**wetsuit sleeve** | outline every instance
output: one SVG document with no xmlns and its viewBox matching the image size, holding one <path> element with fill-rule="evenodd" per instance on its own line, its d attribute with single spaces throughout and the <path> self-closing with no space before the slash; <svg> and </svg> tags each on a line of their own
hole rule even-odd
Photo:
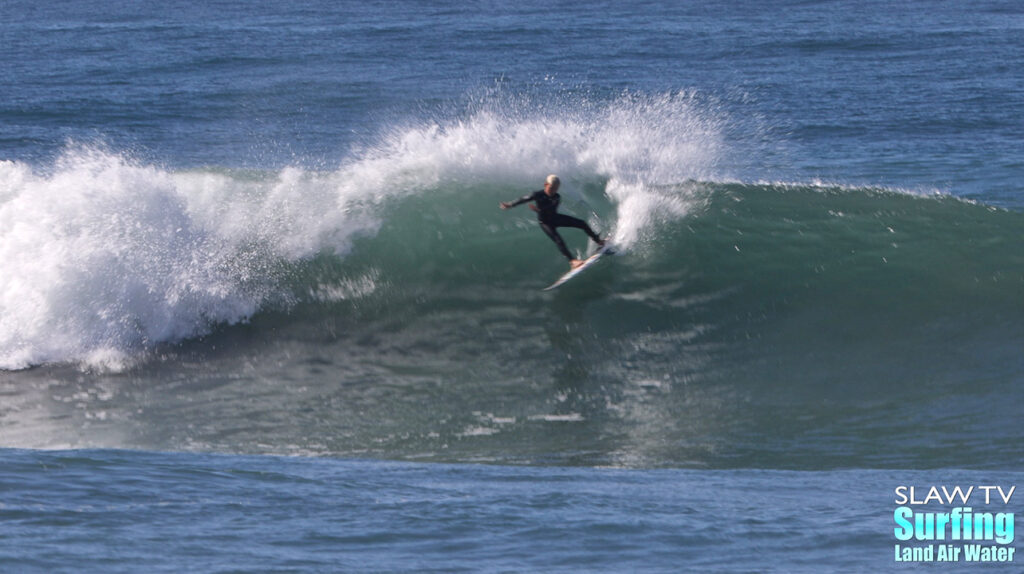
<svg viewBox="0 0 1024 574">
<path fill-rule="evenodd" d="M 529 194 L 511 202 L 507 202 L 509 207 L 514 207 L 535 200 L 537 194 L 542 192 L 533 192 Z"/>
</svg>

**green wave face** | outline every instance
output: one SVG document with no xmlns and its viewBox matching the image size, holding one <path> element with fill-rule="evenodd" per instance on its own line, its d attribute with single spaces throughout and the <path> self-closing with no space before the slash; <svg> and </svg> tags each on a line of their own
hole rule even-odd
<svg viewBox="0 0 1024 574">
<path fill-rule="evenodd" d="M 869 188 L 688 182 L 649 192 L 678 198 L 687 211 L 671 216 L 658 211 L 622 251 L 554 293 L 540 292 L 566 265 L 528 213 L 499 212 L 496 201 L 516 195 L 514 186 L 497 184 L 438 189 L 390 204 L 376 234 L 357 240 L 347 256 L 322 255 L 294 267 L 287 275 L 296 300 L 292 307 L 255 316 L 245 335 L 225 330 L 218 340 L 249 354 L 252 345 L 276 350 L 297 340 L 342 387 L 319 386 L 334 402 L 313 410 L 354 434 L 324 447 L 327 452 L 350 452 L 373 436 L 381 455 L 432 459 L 603 465 L 820 468 L 840 466 L 947 465 L 951 451 L 934 445 L 964 444 L 956 459 L 967 466 L 991 465 L 1020 433 L 1001 424 L 1020 395 L 1024 266 L 1017 236 L 1021 215 L 943 196 L 925 197 Z M 627 212 L 599 192 L 609 181 L 582 183 L 593 226 L 618 234 Z M 573 248 L 584 249 L 583 234 L 569 229 L 564 234 Z"/>
</svg>

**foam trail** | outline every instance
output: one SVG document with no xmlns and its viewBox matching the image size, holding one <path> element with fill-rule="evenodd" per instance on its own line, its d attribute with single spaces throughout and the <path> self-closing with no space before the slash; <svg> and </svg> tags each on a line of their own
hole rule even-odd
<svg viewBox="0 0 1024 574">
<path fill-rule="evenodd" d="M 692 94 L 673 94 L 651 98 L 625 97 L 620 104 L 609 108 L 593 144 L 583 156 L 596 172 L 608 178 L 605 193 L 616 206 L 617 218 L 615 242 L 625 248 L 635 247 L 656 230 L 660 224 L 676 220 L 686 215 L 699 198 L 683 191 L 689 188 L 679 185 L 690 180 L 711 178 L 718 159 L 724 153 L 722 140 L 723 118 L 710 110 L 700 109 Z"/>
</svg>

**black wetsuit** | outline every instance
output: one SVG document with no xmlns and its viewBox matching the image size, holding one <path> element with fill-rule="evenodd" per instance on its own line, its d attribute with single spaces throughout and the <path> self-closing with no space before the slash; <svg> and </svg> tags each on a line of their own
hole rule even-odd
<svg viewBox="0 0 1024 574">
<path fill-rule="evenodd" d="M 539 190 L 508 204 L 509 208 L 533 201 L 537 207 L 538 220 L 542 229 L 555 243 L 562 254 L 571 261 L 575 259 L 569 251 L 557 230 L 558 227 L 571 227 L 583 230 L 591 239 L 600 244 L 601 240 L 586 222 L 580 219 L 557 212 L 561 197 L 556 193 L 549 197 L 544 190 Z"/>
</svg>

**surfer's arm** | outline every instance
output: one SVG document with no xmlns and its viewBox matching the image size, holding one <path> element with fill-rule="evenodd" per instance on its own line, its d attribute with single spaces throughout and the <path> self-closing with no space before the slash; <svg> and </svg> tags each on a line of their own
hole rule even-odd
<svg viewBox="0 0 1024 574">
<path fill-rule="evenodd" d="M 533 192 L 516 200 L 509 202 L 500 202 L 501 209 L 507 209 L 518 206 L 522 204 L 527 203 L 534 200 L 536 193 L 537 192 Z M 536 211 L 535 205 L 530 207 Z"/>
</svg>

